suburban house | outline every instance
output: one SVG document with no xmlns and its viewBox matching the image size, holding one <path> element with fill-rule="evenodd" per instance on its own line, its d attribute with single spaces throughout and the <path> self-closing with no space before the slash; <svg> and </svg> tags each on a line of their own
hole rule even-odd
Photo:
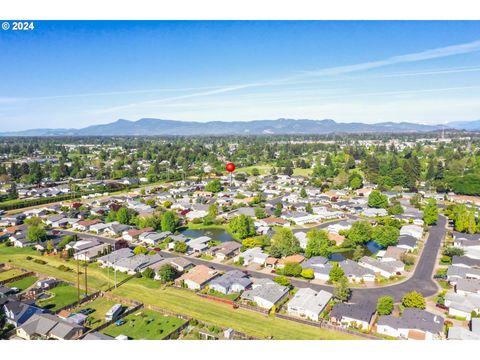
<svg viewBox="0 0 480 360">
<path fill-rule="evenodd" d="M 431 340 L 441 338 L 443 330 L 444 318 L 438 315 L 416 308 L 406 308 L 403 312 L 400 318 L 390 315 L 384 315 L 380 316 L 377 322 L 377 333 L 398 338 L 420 340 Z"/>
<path fill-rule="evenodd" d="M 458 279 L 455 286 L 455 291 L 456 293 L 461 295 L 474 294 L 479 294 L 480 296 L 480 279 Z"/>
<path fill-rule="evenodd" d="M 371 270 L 380 275 L 386 278 L 389 278 L 396 275 L 398 273 L 404 271 L 404 264 L 400 261 L 393 261 L 383 262 L 372 258 L 367 256 L 363 256 L 358 262 L 358 265 Z"/>
<path fill-rule="evenodd" d="M 130 242 L 134 242 L 134 241 L 138 240 L 139 236 L 144 233 L 147 232 L 152 232 L 153 230 L 153 228 L 152 228 L 148 227 L 150 228 L 136 229 L 131 229 L 122 233 L 122 238 Z"/>
<path fill-rule="evenodd" d="M 418 241 L 416 237 L 409 235 L 402 235 L 398 238 L 398 242 L 397 247 L 403 249 L 404 249 L 409 252 L 413 251 L 414 250 L 418 247 L 417 241 Z"/>
<path fill-rule="evenodd" d="M 423 234 L 423 227 L 418 225 L 405 225 L 401 227 L 400 231 L 400 235 L 408 235 L 413 237 L 417 239 L 418 240 L 422 238 Z"/>
<path fill-rule="evenodd" d="M 232 270 L 227 272 L 221 276 L 211 281 L 209 285 L 209 288 L 224 294 L 237 293 L 242 292 L 252 284 L 252 282 L 244 272 L 237 270 Z"/>
<path fill-rule="evenodd" d="M 329 273 L 333 266 L 329 263 L 327 258 L 319 256 L 314 256 L 301 264 L 303 269 L 312 269 L 314 272 L 315 279 L 318 279 L 326 281 L 329 280 Z"/>
<path fill-rule="evenodd" d="M 245 300 L 254 302 L 260 307 L 269 310 L 276 304 L 286 296 L 288 295 L 289 289 L 286 287 L 278 284 L 272 280 L 268 279 L 255 279 L 251 290 L 247 290 L 242 293 L 241 298 Z"/>
<path fill-rule="evenodd" d="M 134 256 L 133 252 L 131 249 L 127 248 L 121 248 L 123 249 L 116 250 L 108 254 L 98 258 L 96 262 L 100 264 L 100 266 L 109 267 L 113 266 L 116 262 L 120 260 L 120 259 L 127 258 Z"/>
<path fill-rule="evenodd" d="M 147 268 L 163 260 L 163 257 L 158 254 L 151 255 L 139 254 L 131 257 L 122 258 L 115 262 L 112 267 L 117 271 L 124 272 L 130 274 L 134 274 L 137 272 L 141 272 Z"/>
<path fill-rule="evenodd" d="M 359 328 L 365 330 L 369 330 L 371 326 L 373 316 L 376 311 L 376 304 L 374 303 L 357 304 L 341 303 L 334 304 L 335 305 L 330 313 L 330 321 L 336 324 L 344 326 L 350 326 Z"/>
<path fill-rule="evenodd" d="M 83 220 L 73 224 L 72 228 L 79 231 L 89 231 L 91 227 L 102 222 L 98 219 L 94 219 L 92 220 Z"/>
<path fill-rule="evenodd" d="M 240 249 L 242 245 L 239 243 L 235 241 L 228 241 L 216 246 L 215 246 L 211 248 L 206 252 L 209 254 L 216 257 L 217 259 L 222 260 L 232 257 L 238 254 Z"/>
<path fill-rule="evenodd" d="M 204 265 L 197 265 L 186 273 L 176 280 L 176 283 L 183 283 L 188 288 L 194 290 L 199 290 L 203 288 L 211 281 L 220 275 L 217 270 L 211 268 Z"/>
<path fill-rule="evenodd" d="M 103 243 L 105 244 L 100 244 L 77 252 L 73 255 L 75 260 L 90 261 L 100 256 L 112 246 L 109 244 Z"/>
<path fill-rule="evenodd" d="M 367 282 L 371 282 L 375 281 L 375 272 L 367 268 L 360 266 L 357 262 L 347 259 L 338 263 L 343 270 L 345 275 L 350 282 L 359 282 L 363 281 Z"/>
<path fill-rule="evenodd" d="M 43 314 L 35 314 L 27 321 L 15 330 L 18 337 L 28 340 L 35 339 L 46 339 L 69 340 L 74 340 L 79 338 L 83 333 L 84 328 L 81 326 L 62 319 L 54 315 L 45 313 Z"/>
<path fill-rule="evenodd" d="M 287 312 L 292 315 L 303 317 L 307 318 L 314 321 L 318 321 L 321 313 L 332 298 L 332 294 L 323 290 L 321 290 L 318 292 L 310 288 L 300 288 L 294 296 L 288 303 Z"/>
<path fill-rule="evenodd" d="M 172 234 L 172 233 L 168 231 L 166 232 L 160 232 L 162 233 L 154 232 L 144 232 L 139 235 L 138 240 L 147 244 L 153 246 L 160 242 Z"/>
<path fill-rule="evenodd" d="M 458 280 L 461 279 L 480 279 L 480 269 L 467 268 L 460 266 L 454 266 L 452 265 L 448 267 L 447 272 L 447 280 L 453 285 L 455 285 Z"/>
<path fill-rule="evenodd" d="M 388 246 L 386 250 L 382 257 L 381 261 L 385 262 L 394 261 L 401 261 L 402 257 L 407 251 L 407 249 L 398 247 L 396 246 Z"/>
<path fill-rule="evenodd" d="M 11 301 L 3 305 L 3 311 L 4 311 L 7 323 L 17 327 L 23 324 L 33 316 L 33 315 L 44 312 L 44 310 L 35 306 L 31 305 L 18 301 Z"/>
<path fill-rule="evenodd" d="M 191 240 L 187 242 L 188 248 L 188 252 L 193 253 L 195 252 L 200 253 L 208 249 L 208 242 L 212 240 L 210 237 L 206 236 L 201 236 L 199 237 Z"/>
<path fill-rule="evenodd" d="M 301 264 L 305 259 L 305 257 L 299 254 L 294 254 L 296 255 L 291 255 L 284 258 L 278 260 L 277 265 L 276 263 L 277 268 L 282 268 L 288 263 L 292 263 Z"/>
<path fill-rule="evenodd" d="M 260 265 L 265 265 L 266 260 L 268 257 L 268 255 L 264 253 L 260 247 L 256 247 L 254 248 L 248 249 L 242 253 L 241 253 L 234 258 L 234 261 L 237 262 L 242 258 L 243 258 L 243 265 L 247 266 L 251 264 L 252 263 Z"/>
<path fill-rule="evenodd" d="M 466 256 L 453 256 L 452 259 L 452 265 L 465 267 L 468 268 L 475 268 L 480 269 L 480 259 L 476 259 Z"/>
<path fill-rule="evenodd" d="M 480 313 L 480 294 L 471 294 L 471 293 L 463 295 L 456 293 L 447 293 L 445 296 L 445 304 L 448 308 L 449 315 L 463 317 L 467 320 L 471 320 L 471 313 L 473 312 Z"/>
</svg>

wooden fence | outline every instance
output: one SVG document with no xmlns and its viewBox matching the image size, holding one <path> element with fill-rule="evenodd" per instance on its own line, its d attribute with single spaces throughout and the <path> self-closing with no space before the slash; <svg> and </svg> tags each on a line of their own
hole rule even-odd
<svg viewBox="0 0 480 360">
<path fill-rule="evenodd" d="M 69 304 L 57 310 L 56 310 L 55 314 L 59 314 L 61 311 L 65 310 L 69 310 L 74 308 L 87 302 L 95 300 L 101 293 L 102 292 L 96 292 L 81 298 L 78 302 L 78 300 L 71 304 Z"/>
<path fill-rule="evenodd" d="M 96 327 L 89 330 L 83 334 L 81 338 L 85 337 L 87 334 L 100 331 L 106 328 L 114 323 L 120 319 L 129 315 L 135 312 L 143 307 L 143 303 L 139 303 L 133 307 L 130 307 L 116 318 L 110 321 L 108 321 Z"/>
<path fill-rule="evenodd" d="M 378 340 L 379 338 L 372 335 L 353 330 L 336 325 L 330 323 L 323 320 L 317 322 L 306 319 L 291 316 L 277 313 L 275 316 L 282 319 L 296 322 L 298 323 L 312 326 L 341 332 L 369 339 L 373 339 Z"/>
<path fill-rule="evenodd" d="M 20 274 L 18 275 L 8 279 L 1 281 L 0 282 L 0 286 L 4 286 L 6 284 L 20 280 L 30 276 L 32 276 L 36 274 L 33 272 L 26 272 L 22 274 Z"/>
</svg>

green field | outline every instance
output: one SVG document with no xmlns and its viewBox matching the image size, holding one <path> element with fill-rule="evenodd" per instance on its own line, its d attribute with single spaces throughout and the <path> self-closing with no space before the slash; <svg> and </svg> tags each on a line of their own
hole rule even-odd
<svg viewBox="0 0 480 360">
<path fill-rule="evenodd" d="M 0 281 L 4 281 L 22 274 L 24 273 L 20 270 L 14 269 L 10 269 L 5 271 L 0 272 Z M 3 249 L 1 250 L 3 254 Z M 0 261 L 0 262 L 4 262 L 5 261 Z"/>
<path fill-rule="evenodd" d="M 270 174 L 270 171 L 272 167 L 271 165 L 252 165 L 254 166 L 250 166 L 236 169 L 236 172 L 244 172 L 250 174 L 251 174 L 253 169 L 257 168 L 261 176 L 262 175 L 266 175 Z M 308 176 L 312 174 L 313 170 L 313 169 L 310 168 L 306 169 L 298 168 L 294 168 L 293 171 L 293 175 L 296 176 Z"/>
<path fill-rule="evenodd" d="M 32 286 L 38 279 L 37 277 L 33 276 L 29 276 L 20 280 L 12 282 L 7 284 L 7 286 L 11 288 L 15 287 L 21 290 L 22 291 Z"/>
<path fill-rule="evenodd" d="M 46 292 L 51 295 L 52 293 L 53 297 L 46 299 L 37 301 L 37 305 L 44 308 L 48 309 L 52 311 L 56 311 L 61 308 L 65 306 L 69 305 L 73 303 L 77 300 L 78 293 L 76 288 L 70 285 L 66 284 L 61 284 Z"/>
<path fill-rule="evenodd" d="M 273 317 L 268 317 L 256 312 L 243 309 L 234 309 L 228 305 L 201 298 L 192 292 L 169 287 L 165 288 L 154 288 L 145 286 L 145 279 L 137 279 L 133 278 L 112 292 L 121 296 L 156 306 L 160 308 L 190 316 L 202 321 L 226 328 L 230 327 L 255 337 L 264 338 L 271 336 L 275 339 L 361 339 L 355 336 L 305 325 Z M 0 245 L 0 262 L 8 262 L 10 259 L 12 264 L 34 271 L 56 277 L 65 281 L 76 282 L 76 273 L 60 271 L 55 267 L 62 264 L 75 268 L 73 261 L 68 262 L 58 257 L 43 257 L 33 250 L 29 249 L 10 248 Z M 96 289 L 105 289 L 111 282 L 112 273 L 107 278 L 107 271 L 95 265 L 90 265 L 88 273 L 89 277 L 89 287 Z M 26 255 L 47 260 L 48 265 L 42 265 L 25 259 Z M 117 273 L 119 282 L 123 274 Z"/>
<path fill-rule="evenodd" d="M 72 312 L 77 312 L 83 309 L 87 309 L 88 308 L 96 310 L 88 315 L 87 322 L 90 327 L 92 326 L 97 327 L 105 321 L 105 316 L 107 312 L 110 308 L 116 304 L 116 302 L 112 300 L 107 299 L 103 297 L 99 297 L 99 298 L 75 308 Z"/>
<path fill-rule="evenodd" d="M 36 251 L 30 248 L 23 248 L 7 247 L 4 245 L 0 245 L 0 263 L 8 263 L 36 272 L 64 280 L 73 283 L 77 283 L 77 263 L 73 260 L 68 261 L 57 256 L 42 256 Z M 94 263 L 89 265 L 88 270 L 88 287 L 100 290 L 104 290 L 113 285 L 113 272 L 101 268 Z M 121 281 L 128 276 L 117 271 L 117 282 Z M 57 268 L 61 264 L 69 267 L 72 271 L 63 271 Z M 39 259 L 48 262 L 45 265 L 34 262 L 33 259 Z M 84 286 L 84 276 L 80 277 L 81 286 Z M 27 256 L 33 257 L 32 260 L 26 260 Z M 83 274 L 84 269 L 80 268 L 81 276 Z M 18 275 L 20 272 L 16 269 Z M 4 275 L 3 271 L 0 275 Z M 13 277 L 11 275 L 7 277 Z"/>
<path fill-rule="evenodd" d="M 101 331 L 101 332 L 113 337 L 120 335 L 125 335 L 132 339 L 160 340 L 163 339 L 176 330 L 185 323 L 185 321 L 176 317 L 168 316 L 152 311 L 143 309 L 137 310 L 139 311 L 122 318 L 126 323 L 120 326 L 113 324 Z"/>
<path fill-rule="evenodd" d="M 152 290 L 141 286 L 135 278 L 113 291 L 115 294 L 153 305 L 171 311 L 187 315 L 199 320 L 226 328 L 231 328 L 262 339 L 271 336 L 275 339 L 347 339 L 354 340 L 360 337 L 347 334 L 314 327 L 274 317 L 268 316 L 252 311 L 240 308 L 235 310 L 229 305 L 202 298 L 189 291 L 169 287 Z"/>
</svg>

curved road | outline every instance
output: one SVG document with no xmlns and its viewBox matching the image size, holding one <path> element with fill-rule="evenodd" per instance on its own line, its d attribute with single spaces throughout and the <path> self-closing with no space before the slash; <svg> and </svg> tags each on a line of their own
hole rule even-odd
<svg viewBox="0 0 480 360">
<path fill-rule="evenodd" d="M 426 297 L 432 296 L 438 292 L 438 287 L 436 283 L 433 279 L 433 272 L 442 241 L 446 234 L 446 218 L 440 215 L 437 224 L 430 227 L 428 237 L 414 271 L 410 278 L 400 283 L 385 286 L 376 288 L 352 288 L 351 302 L 359 303 L 376 302 L 379 296 L 389 295 L 394 297 L 395 301 L 400 301 L 404 294 L 415 290 L 421 293 Z M 216 263 L 209 261 L 182 255 L 196 265 L 202 264 L 208 266 L 212 266 L 218 270 L 223 271 L 227 271 L 239 268 L 234 266 Z M 292 285 L 300 288 L 305 287 L 309 287 L 318 291 L 323 290 L 332 291 L 332 286 L 316 284 L 300 280 L 291 279 Z M 249 274 L 258 278 L 273 278 L 277 275 L 255 271 L 248 270 Z M 162 252 L 163 257 L 176 257 L 179 255 L 166 252 Z"/>
<path fill-rule="evenodd" d="M 440 216 L 437 224 L 430 227 L 428 237 L 414 271 L 410 278 L 400 283 L 374 288 L 352 288 L 351 302 L 359 303 L 376 302 L 379 296 L 389 295 L 394 297 L 395 301 L 400 301 L 404 294 L 414 290 L 422 293 L 426 298 L 437 293 L 439 288 L 433 278 L 433 271 L 436 263 L 436 259 L 442 242 L 446 234 L 446 225 L 447 221 L 444 216 Z M 208 266 L 213 267 L 221 271 L 238 270 L 239 268 L 231 265 L 227 265 L 210 261 L 162 251 L 161 253 L 165 258 L 174 257 L 183 257 L 189 260 L 196 265 L 202 264 Z M 333 286 L 316 284 L 305 281 L 295 279 L 291 279 L 291 284 L 298 288 L 309 287 L 317 291 L 322 290 L 332 291 Z M 248 270 L 249 274 L 258 278 L 275 278 L 275 274 L 261 272 L 252 270 Z M 104 242 L 115 243 L 114 239 L 108 238 L 101 236 L 89 234 L 86 236 L 96 238 L 100 241 Z M 335 222 L 328 222 L 315 227 L 319 228 L 325 227 Z M 75 234 L 75 232 L 61 230 L 66 234 Z M 309 230 L 310 229 L 300 229 L 296 231 Z"/>
</svg>

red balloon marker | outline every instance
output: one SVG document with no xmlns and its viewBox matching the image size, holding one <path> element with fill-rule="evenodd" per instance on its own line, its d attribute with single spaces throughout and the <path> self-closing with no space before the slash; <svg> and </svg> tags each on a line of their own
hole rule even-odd
<svg viewBox="0 0 480 360">
<path fill-rule="evenodd" d="M 235 170 L 235 165 L 232 163 L 230 162 L 226 164 L 226 170 L 231 173 Z"/>
</svg>

